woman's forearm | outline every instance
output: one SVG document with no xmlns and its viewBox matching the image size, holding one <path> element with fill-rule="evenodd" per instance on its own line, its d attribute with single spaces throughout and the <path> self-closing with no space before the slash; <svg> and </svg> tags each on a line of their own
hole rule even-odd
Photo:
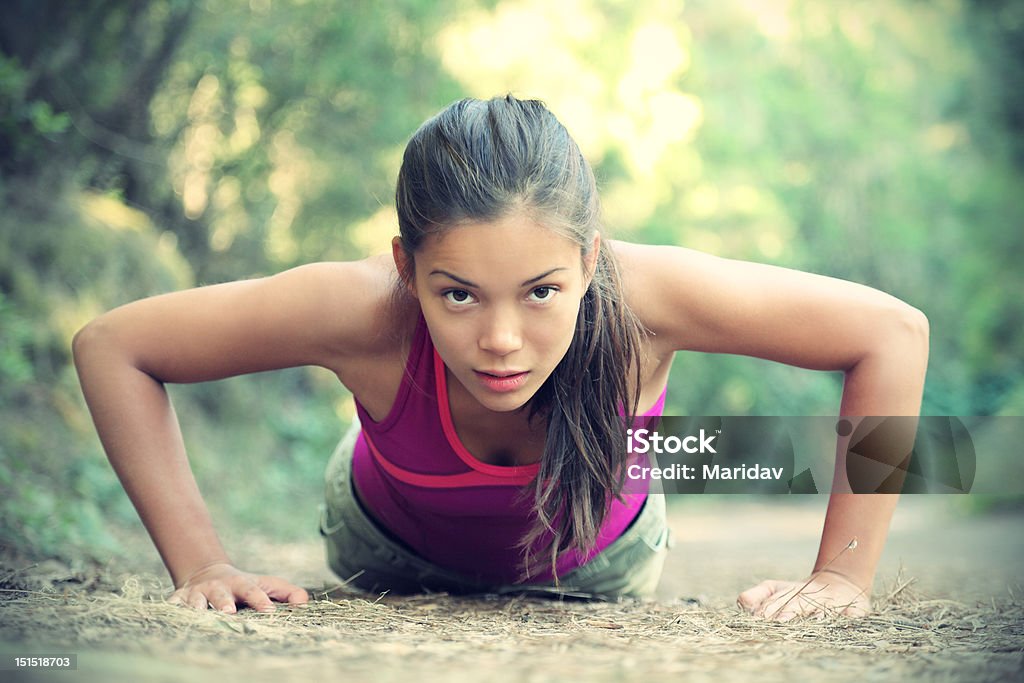
<svg viewBox="0 0 1024 683">
<path fill-rule="evenodd" d="M 215 531 L 189 465 L 179 425 L 163 384 L 136 367 L 126 353 L 118 349 L 114 335 L 104 331 L 102 323 L 94 323 L 75 335 L 74 356 L 83 391 L 103 446 L 113 467 L 155 544 L 176 586 L 205 566 L 229 561 Z"/>
<path fill-rule="evenodd" d="M 869 592 L 880 556 L 899 495 L 878 493 L 851 493 L 846 458 L 851 437 L 859 435 L 857 429 L 863 417 L 915 417 L 919 414 L 928 357 L 928 324 L 924 316 L 908 306 L 887 322 L 879 322 L 879 348 L 846 372 L 840 414 L 850 421 L 849 430 L 842 430 L 838 442 L 834 483 L 814 571 L 826 569 L 843 575 Z M 875 457 L 884 461 L 899 475 L 899 467 L 913 447 L 916 419 L 888 420 L 872 445 Z M 857 539 L 856 548 L 845 550 L 853 538 Z"/>
</svg>

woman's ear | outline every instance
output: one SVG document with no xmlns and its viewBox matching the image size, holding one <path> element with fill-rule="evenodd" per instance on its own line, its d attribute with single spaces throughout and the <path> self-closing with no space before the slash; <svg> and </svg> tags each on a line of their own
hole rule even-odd
<svg viewBox="0 0 1024 683">
<path fill-rule="evenodd" d="M 406 288 L 414 298 L 416 294 L 413 278 L 414 278 L 414 266 L 413 259 L 406 252 L 402 244 L 400 236 L 395 236 L 392 241 L 392 252 L 397 271 L 399 276 Z"/>
</svg>

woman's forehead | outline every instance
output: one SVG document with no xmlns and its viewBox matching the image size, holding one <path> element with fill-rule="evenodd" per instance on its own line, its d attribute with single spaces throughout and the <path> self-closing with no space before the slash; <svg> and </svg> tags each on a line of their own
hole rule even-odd
<svg viewBox="0 0 1024 683">
<path fill-rule="evenodd" d="M 515 214 L 491 221 L 467 221 L 427 236 L 421 243 L 416 255 L 428 258 L 483 258 L 492 254 L 513 253 L 523 257 L 552 252 L 576 255 L 580 254 L 580 245 L 562 232 L 521 214 Z"/>
<path fill-rule="evenodd" d="M 418 271 L 428 276 L 439 271 L 478 283 L 508 281 L 520 284 L 548 271 L 578 270 L 581 257 L 581 247 L 557 231 L 528 220 L 505 220 L 482 223 L 468 223 L 447 230 L 443 237 L 432 236 L 424 240 L 415 256 Z"/>
</svg>

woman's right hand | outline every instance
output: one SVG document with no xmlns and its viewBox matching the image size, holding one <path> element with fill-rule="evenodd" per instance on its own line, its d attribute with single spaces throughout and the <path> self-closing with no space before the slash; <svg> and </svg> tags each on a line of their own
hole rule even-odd
<svg viewBox="0 0 1024 683">
<path fill-rule="evenodd" d="M 244 572 L 227 563 L 218 563 L 204 568 L 187 579 L 167 600 L 172 604 L 179 604 L 205 611 L 208 606 L 225 613 L 236 613 L 238 604 L 246 604 L 259 612 L 274 612 L 273 600 L 294 604 L 306 604 L 309 598 L 307 591 L 278 577 L 261 575 Z"/>
</svg>

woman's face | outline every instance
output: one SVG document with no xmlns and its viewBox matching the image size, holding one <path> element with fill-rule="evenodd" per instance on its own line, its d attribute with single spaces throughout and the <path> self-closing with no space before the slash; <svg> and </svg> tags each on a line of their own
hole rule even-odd
<svg viewBox="0 0 1024 683">
<path fill-rule="evenodd" d="M 518 213 L 493 222 L 464 224 L 441 235 L 426 238 L 415 255 L 414 291 L 420 304 L 436 350 L 455 378 L 481 404 L 492 411 L 511 411 L 523 407 L 544 383 L 567 352 L 573 338 L 579 306 L 590 280 L 583 268 L 591 272 L 597 241 L 585 267 L 581 260 L 581 248 L 574 242 Z"/>
</svg>

